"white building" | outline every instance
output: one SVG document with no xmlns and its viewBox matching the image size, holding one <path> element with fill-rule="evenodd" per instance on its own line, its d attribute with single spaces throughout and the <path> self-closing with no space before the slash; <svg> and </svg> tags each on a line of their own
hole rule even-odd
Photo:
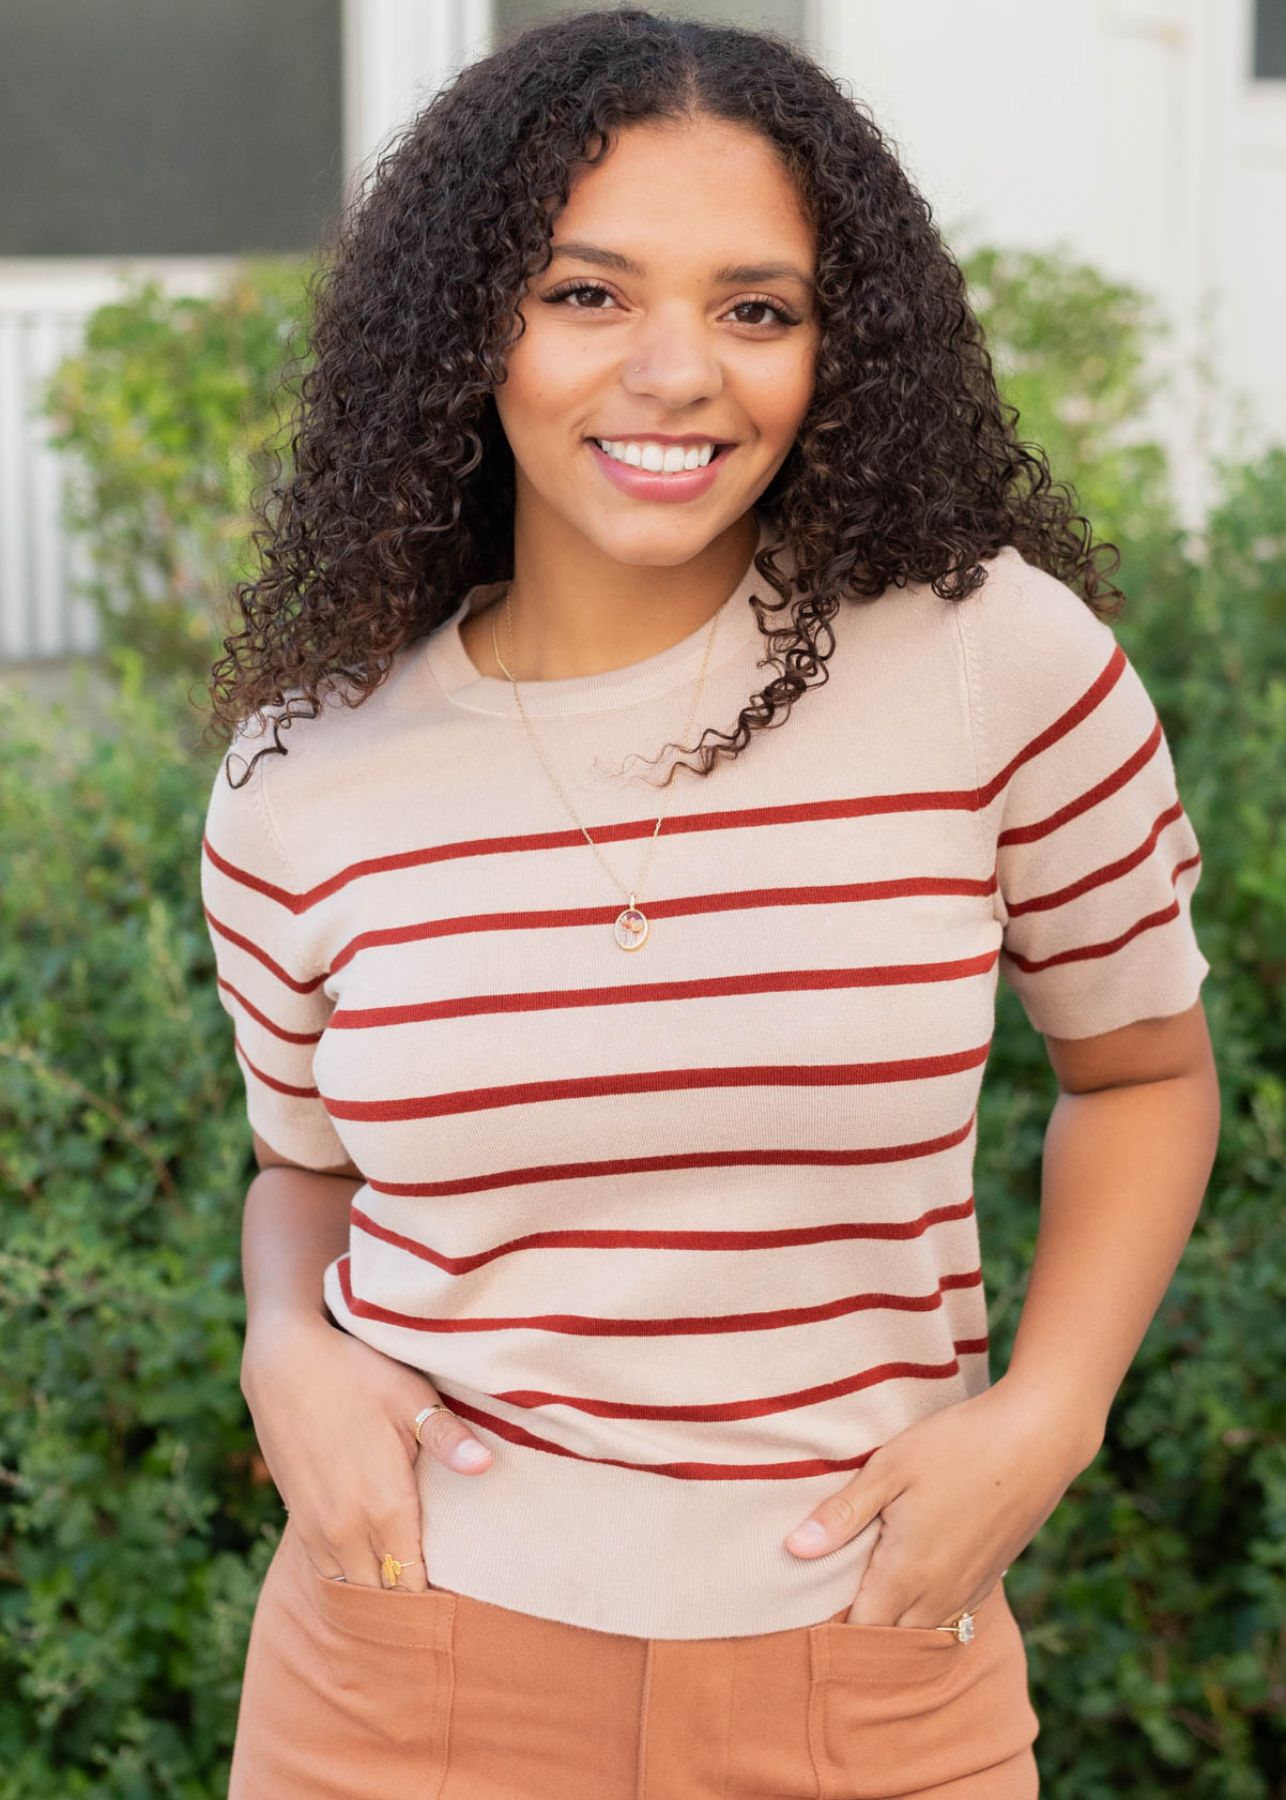
<svg viewBox="0 0 1286 1800">
<path fill-rule="evenodd" d="M 157 274 L 174 292 L 208 290 L 242 251 L 307 251 L 322 219 L 444 78 L 492 44 L 561 7 L 544 0 L 208 0 L 0 1 L 0 138 L 10 176 L 0 192 L 0 660 L 38 660 L 94 648 L 94 620 L 71 593 L 79 561 L 58 527 L 60 465 L 29 412 L 33 388 L 74 344 L 86 313 L 119 289 L 122 272 Z M 1061 248 L 1154 295 L 1174 328 L 1170 357 L 1182 375 L 1176 402 L 1156 424 L 1173 451 L 1189 523 L 1201 519 L 1210 451 L 1228 449 L 1230 415 L 1212 412 L 1189 372 L 1205 361 L 1218 389 L 1245 398 L 1248 452 L 1286 436 L 1286 0 L 668 0 L 656 9 L 786 30 L 844 80 L 888 131 L 957 255 L 986 240 L 1016 248 Z"/>
</svg>

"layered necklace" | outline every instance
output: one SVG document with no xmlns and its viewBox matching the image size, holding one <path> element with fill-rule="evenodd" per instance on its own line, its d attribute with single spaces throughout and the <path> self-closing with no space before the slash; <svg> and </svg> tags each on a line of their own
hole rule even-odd
<svg viewBox="0 0 1286 1800">
<path fill-rule="evenodd" d="M 524 707 L 516 678 L 500 657 L 496 640 L 495 614 L 492 610 L 491 633 L 496 661 L 510 681 L 520 716 L 542 767 L 574 822 L 615 884 L 628 898 L 629 904 L 617 915 L 612 926 L 614 940 L 622 950 L 633 951 L 642 947 L 649 935 L 649 920 L 637 904 L 662 822 L 669 809 L 668 803 L 657 820 L 633 889 L 624 888 L 573 809 L 561 785 L 545 758 Z M 701 668 L 683 738 L 686 744 L 693 728 L 721 608 L 713 615 L 707 637 Z M 514 658 L 510 597 L 507 589 L 504 602 L 510 658 Z"/>
</svg>

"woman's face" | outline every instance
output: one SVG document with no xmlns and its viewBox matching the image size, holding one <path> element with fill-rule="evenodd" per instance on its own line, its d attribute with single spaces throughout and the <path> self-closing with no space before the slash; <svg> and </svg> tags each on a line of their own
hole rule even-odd
<svg viewBox="0 0 1286 1800">
<path fill-rule="evenodd" d="M 749 510 L 785 460 L 809 403 L 820 332 L 814 299 L 815 237 L 774 148 L 754 131 L 705 118 L 695 123 L 651 122 L 624 130 L 602 164 L 579 173 L 553 231 L 553 261 L 530 284 L 519 305 L 526 332 L 508 354 L 507 379 L 494 391 L 498 412 L 515 458 L 517 529 L 561 539 L 571 530 L 617 562 L 674 567 L 695 556 Z M 680 439 L 688 464 L 723 445 L 703 470 L 653 471 L 666 439 Z"/>
</svg>

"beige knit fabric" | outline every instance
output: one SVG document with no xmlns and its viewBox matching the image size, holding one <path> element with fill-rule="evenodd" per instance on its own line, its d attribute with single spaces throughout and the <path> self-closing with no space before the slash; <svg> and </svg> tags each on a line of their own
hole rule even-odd
<svg viewBox="0 0 1286 1800">
<path fill-rule="evenodd" d="M 310 1169 L 354 1159 L 367 1181 L 354 1197 L 350 1249 L 325 1271 L 325 1301 L 344 1328 L 429 1375 L 495 1456 L 482 1476 L 455 1474 L 424 1452 L 416 1463 L 431 1583 L 542 1617 L 643 1637 L 688 1638 L 761 1633 L 820 1622 L 854 1597 L 879 1521 L 822 1560 L 795 1559 L 783 1537 L 890 1437 L 922 1416 L 984 1390 L 992 1379 L 973 1187 L 976 1110 L 1003 972 L 1037 1031 L 1077 1038 L 1190 1007 L 1208 970 L 1190 919 L 1201 859 L 1153 702 L 1111 632 L 1071 589 L 1005 548 L 981 591 L 956 604 L 919 585 L 842 606 L 828 681 L 706 779 L 682 769 L 639 902 L 651 921 L 647 943 L 625 953 L 612 935 L 665 795 L 628 756 L 653 757 L 682 730 L 708 627 L 646 660 L 594 676 L 523 684 L 542 749 L 622 886 L 615 889 L 534 758 L 506 681 L 477 674 L 457 627 L 492 590 L 471 590 L 449 622 L 398 656 L 390 679 L 366 703 L 293 724 L 240 791 L 215 777 L 201 862 L 204 902 L 255 1131 Z M 773 676 L 749 596 L 776 597 L 751 566 L 719 614 L 698 725 L 731 726 L 745 700 Z M 247 722 L 230 756 L 270 742 Z"/>
</svg>

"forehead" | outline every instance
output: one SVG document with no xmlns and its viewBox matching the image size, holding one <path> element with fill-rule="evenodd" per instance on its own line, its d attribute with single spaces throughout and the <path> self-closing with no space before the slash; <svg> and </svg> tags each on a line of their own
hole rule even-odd
<svg viewBox="0 0 1286 1800">
<path fill-rule="evenodd" d="M 659 255 L 716 263 L 747 259 L 751 250 L 761 261 L 769 246 L 810 266 L 815 238 L 794 183 L 773 144 L 749 127 L 703 117 L 692 121 L 651 121 L 623 129 L 600 164 L 576 172 L 568 202 L 553 225 L 553 246 L 575 239 L 588 240 L 622 251 L 651 268 Z"/>
</svg>

